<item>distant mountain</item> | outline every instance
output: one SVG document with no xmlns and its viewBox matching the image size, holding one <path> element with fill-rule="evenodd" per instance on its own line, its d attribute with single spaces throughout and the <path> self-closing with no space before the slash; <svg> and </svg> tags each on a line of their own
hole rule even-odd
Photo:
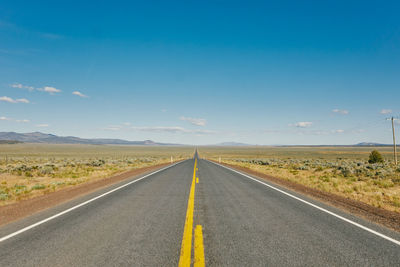
<svg viewBox="0 0 400 267">
<path fill-rule="evenodd" d="M 39 143 L 62 144 L 104 144 L 119 145 L 149 145 L 147 146 L 156 145 L 177 145 L 175 144 L 157 143 L 151 140 L 139 141 L 130 141 L 119 139 L 87 139 L 71 136 L 60 136 L 38 132 L 27 133 L 5 132 L 0 132 L 0 138 L 3 142 L 8 141 L 15 141 L 29 143 Z"/>
<path fill-rule="evenodd" d="M 158 143 L 151 140 L 137 141 L 131 141 L 120 139 L 108 139 L 102 138 L 88 139 L 71 136 L 58 136 L 53 134 L 49 134 L 38 132 L 27 133 L 5 132 L 0 132 L 0 144 L 13 144 L 22 142 L 27 143 L 38 143 L 61 144 L 85 144 L 108 145 L 143 145 L 147 146 L 168 145 L 179 145 L 181 144 Z M 368 147 L 391 146 L 391 144 L 383 144 L 371 142 L 363 142 L 353 145 L 310 145 L 316 147 L 328 147 L 332 146 L 343 147 Z M 221 142 L 212 146 L 229 146 L 234 147 L 255 146 L 255 145 L 243 143 L 235 142 Z M 300 145 L 282 145 L 279 147 L 285 147 L 298 146 Z M 311 146 L 309 145 L 302 145 L 305 146 Z"/>
<path fill-rule="evenodd" d="M 254 146 L 254 145 L 242 143 L 234 142 L 221 142 L 223 143 L 215 144 L 215 146 Z"/>
</svg>

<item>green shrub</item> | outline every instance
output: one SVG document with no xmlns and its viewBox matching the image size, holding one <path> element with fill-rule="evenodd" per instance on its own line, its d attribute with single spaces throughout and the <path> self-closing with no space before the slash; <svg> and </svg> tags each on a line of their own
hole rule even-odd
<svg viewBox="0 0 400 267">
<path fill-rule="evenodd" d="M 47 188 L 46 187 L 46 186 L 41 184 L 37 184 L 31 187 L 32 190 L 39 190 Z"/>
<path fill-rule="evenodd" d="M 19 195 L 24 193 L 25 195 L 28 191 L 27 186 L 23 185 L 19 185 L 18 184 L 14 185 L 14 194 Z"/>
<path fill-rule="evenodd" d="M 341 168 L 341 173 L 344 177 L 348 177 L 352 175 L 352 171 L 351 170 L 347 168 L 343 168 L 342 170 Z"/>
<path fill-rule="evenodd" d="M 377 150 L 374 150 L 370 153 L 368 162 L 371 163 L 383 163 L 384 161 L 383 157 L 382 156 Z"/>
<path fill-rule="evenodd" d="M 319 172 L 323 171 L 323 167 L 319 166 L 315 169 L 315 172 Z"/>
</svg>

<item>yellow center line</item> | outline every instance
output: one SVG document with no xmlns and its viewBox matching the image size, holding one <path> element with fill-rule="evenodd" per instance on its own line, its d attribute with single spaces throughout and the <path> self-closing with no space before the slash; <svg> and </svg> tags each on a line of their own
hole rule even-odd
<svg viewBox="0 0 400 267">
<path fill-rule="evenodd" d="M 196 181 L 196 183 L 199 183 L 199 178 L 197 176 Z"/>
<path fill-rule="evenodd" d="M 194 199 L 195 191 L 195 184 L 197 161 L 197 157 L 195 160 L 192 183 L 190 190 L 187 210 L 184 229 L 183 237 L 181 247 L 180 258 L 179 263 L 179 267 L 190 267 L 191 263 L 191 248 L 192 244 L 193 226 Z"/>
<path fill-rule="evenodd" d="M 197 225 L 195 229 L 194 251 L 194 267 L 205 267 L 204 247 L 203 242 L 202 226 L 201 225 Z"/>
</svg>

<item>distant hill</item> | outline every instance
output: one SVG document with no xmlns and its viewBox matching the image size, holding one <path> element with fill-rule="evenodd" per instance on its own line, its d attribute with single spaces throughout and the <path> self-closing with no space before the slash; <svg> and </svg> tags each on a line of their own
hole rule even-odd
<svg viewBox="0 0 400 267">
<path fill-rule="evenodd" d="M 215 144 L 215 146 L 254 146 L 254 145 L 242 143 L 234 142 L 223 142 L 221 143 Z"/>
<path fill-rule="evenodd" d="M 272 146 L 279 147 L 381 147 L 392 146 L 392 144 L 385 144 L 370 142 L 362 142 L 357 144 L 351 145 L 274 145 Z M 213 145 L 214 146 L 258 146 L 258 145 L 242 143 L 232 142 L 224 142 Z"/>
<path fill-rule="evenodd" d="M 176 144 L 157 143 L 151 140 L 139 141 L 130 141 L 119 139 L 87 139 L 71 136 L 60 136 L 38 132 L 27 133 L 5 132 L 0 132 L 0 138 L 3 142 L 10 141 L 8 142 L 15 141 L 27 143 L 38 143 L 61 144 L 95 144 L 126 145 L 149 145 L 147 146 L 156 145 L 174 145 Z"/>
<path fill-rule="evenodd" d="M 394 146 L 391 144 L 384 144 L 368 142 L 364 142 L 360 143 L 351 145 L 278 145 L 275 147 L 381 147 Z"/>
<path fill-rule="evenodd" d="M 355 145 L 356 146 L 364 146 L 362 147 L 371 146 L 371 147 L 378 146 L 392 146 L 392 144 L 383 144 L 371 142 L 362 142 Z"/>
</svg>

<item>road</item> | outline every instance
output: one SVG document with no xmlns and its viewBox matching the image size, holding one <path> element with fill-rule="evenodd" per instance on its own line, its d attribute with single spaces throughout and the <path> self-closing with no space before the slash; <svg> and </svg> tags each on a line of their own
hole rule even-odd
<svg viewBox="0 0 400 267">
<path fill-rule="evenodd" d="M 284 266 L 400 266 L 400 243 L 396 244 L 396 240 L 400 240 L 399 234 L 303 196 L 278 187 L 272 188 L 226 168 L 202 159 L 190 159 L 139 180 L 133 179 L 53 208 L 0 228 L 0 266 L 184 266 L 191 262 L 197 266 Z M 286 192 L 308 202 L 303 202 L 282 192 Z M 348 222 L 337 216 L 343 216 Z"/>
</svg>

